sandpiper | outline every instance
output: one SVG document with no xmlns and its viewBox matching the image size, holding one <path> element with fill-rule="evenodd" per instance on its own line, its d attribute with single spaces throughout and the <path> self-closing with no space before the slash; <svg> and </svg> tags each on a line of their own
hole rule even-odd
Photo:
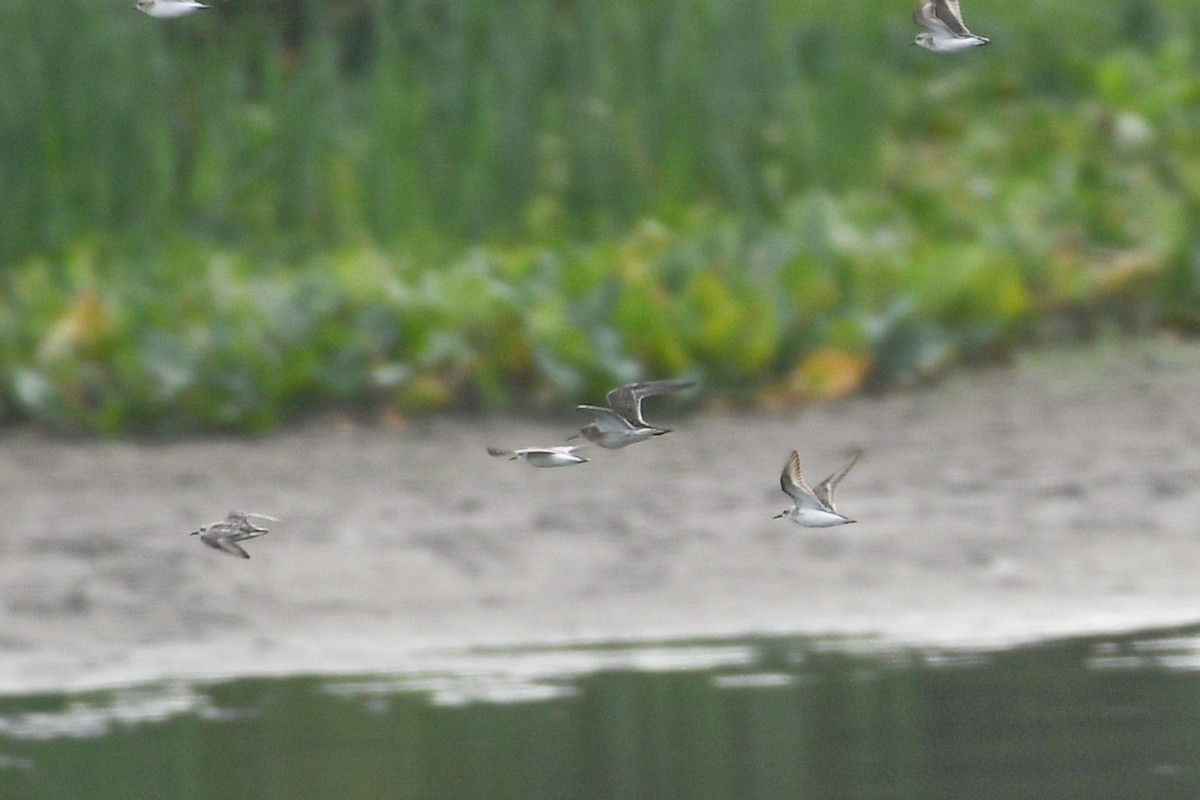
<svg viewBox="0 0 1200 800">
<path fill-rule="evenodd" d="M 569 438 L 573 439 L 581 435 L 597 445 L 610 449 L 617 449 L 671 431 L 648 424 L 642 416 L 641 407 L 644 398 L 673 392 L 693 386 L 695 382 L 691 380 L 675 379 L 632 383 L 611 390 L 607 395 L 608 408 L 589 405 L 578 405 L 577 409 L 592 415 L 593 421 L 583 427 L 579 433 Z"/>
<path fill-rule="evenodd" d="M 275 522 L 279 520 L 266 514 L 231 511 L 225 519 L 202 527 L 190 535 L 199 535 L 202 541 L 208 546 L 248 560 L 250 555 L 236 543 L 264 535 L 269 531 L 250 522 L 249 517 Z"/>
<path fill-rule="evenodd" d="M 494 457 L 506 457 L 510 460 L 523 460 L 532 466 L 545 468 L 567 466 L 589 462 L 589 459 L 575 453 L 581 448 L 575 446 L 555 446 L 551 447 L 535 447 L 515 449 L 504 449 L 488 447 L 487 452 Z"/>
<path fill-rule="evenodd" d="M 935 52 L 957 52 L 973 47 L 990 44 L 990 39 L 972 34 L 963 23 L 959 0 L 923 0 L 913 12 L 913 21 L 924 30 L 915 37 L 914 44 Z"/>
<path fill-rule="evenodd" d="M 793 507 L 780 512 L 774 518 L 788 517 L 799 525 L 806 527 L 830 527 L 856 522 L 837 512 L 834 503 L 833 494 L 837 485 L 851 469 L 862 454 L 862 450 L 855 450 L 843 466 L 820 483 L 815 490 L 808 486 L 800 469 L 798 452 L 793 449 L 781 474 L 780 481 L 782 490 L 793 499 Z"/>
<path fill-rule="evenodd" d="M 136 8 L 153 17 L 164 19 L 176 18 L 192 14 L 202 9 L 209 8 L 209 6 L 194 0 L 137 0 Z"/>
</svg>

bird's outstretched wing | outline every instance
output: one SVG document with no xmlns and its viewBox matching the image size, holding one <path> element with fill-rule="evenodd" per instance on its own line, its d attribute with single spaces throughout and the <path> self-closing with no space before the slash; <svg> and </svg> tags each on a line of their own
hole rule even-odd
<svg viewBox="0 0 1200 800">
<path fill-rule="evenodd" d="M 856 449 L 842 467 L 823 480 L 814 490 L 815 497 L 829 510 L 836 511 L 834 503 L 834 492 L 838 484 L 853 467 L 862 454 L 862 449 Z"/>
<path fill-rule="evenodd" d="M 665 394 L 691 387 L 696 382 L 686 379 L 671 379 L 669 380 L 648 381 L 628 384 L 611 390 L 607 395 L 609 406 L 613 411 L 633 424 L 642 427 L 650 427 L 644 419 L 640 408 L 643 398 Z"/>
<path fill-rule="evenodd" d="M 821 506 L 812 490 L 806 482 L 800 467 L 798 451 L 793 450 L 790 455 L 781 474 L 780 481 L 781 489 L 794 500 L 797 507 L 819 509 Z"/>
</svg>

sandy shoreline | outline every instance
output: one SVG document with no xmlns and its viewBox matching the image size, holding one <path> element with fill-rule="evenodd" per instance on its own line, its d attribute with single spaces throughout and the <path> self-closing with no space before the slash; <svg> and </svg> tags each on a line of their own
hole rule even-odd
<svg viewBox="0 0 1200 800">
<path fill-rule="evenodd" d="M 861 634 L 920 644 L 982 645 L 1200 621 L 1200 414 L 1200 345 L 1157 340 L 1033 354 L 1008 367 L 962 373 L 933 389 L 772 415 L 658 412 L 677 432 L 621 451 L 592 451 L 592 464 L 543 471 L 488 458 L 483 447 L 557 443 L 572 430 L 570 416 L 544 423 L 502 418 L 419 421 L 403 432 L 311 426 L 258 440 L 197 440 L 159 445 L 63 440 L 21 430 L 0 436 L 0 495 L 7 523 L 0 545 L 0 694 L 182 677 L 411 670 L 454 648 L 772 633 Z M 861 523 L 827 531 L 804 530 L 771 516 L 787 504 L 776 478 L 789 449 L 798 447 L 810 475 L 824 476 L 853 444 L 868 452 L 841 487 L 838 504 Z M 247 544 L 248 562 L 203 547 L 186 533 L 233 506 L 280 516 L 270 535 Z"/>
</svg>

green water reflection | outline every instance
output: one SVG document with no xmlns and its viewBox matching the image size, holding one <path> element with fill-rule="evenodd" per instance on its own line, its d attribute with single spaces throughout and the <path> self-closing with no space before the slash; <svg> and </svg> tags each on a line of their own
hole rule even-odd
<svg viewBox="0 0 1200 800">
<path fill-rule="evenodd" d="M 629 798 L 1200 798 L 1200 647 L 1193 631 L 1153 637 L 1082 640 L 988 654 L 936 654 L 787 639 L 466 655 L 447 668 L 380 679 L 295 677 L 197 685 L 177 684 L 87 694 L 0 698 L 0 798 L 277 798 L 281 800 L 385 798 Z"/>
</svg>

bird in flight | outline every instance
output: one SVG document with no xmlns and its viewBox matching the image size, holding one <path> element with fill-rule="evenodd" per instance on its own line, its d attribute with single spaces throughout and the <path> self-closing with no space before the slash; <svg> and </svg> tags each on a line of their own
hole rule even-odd
<svg viewBox="0 0 1200 800">
<path fill-rule="evenodd" d="M 578 405 L 577 409 L 591 415 L 594 419 L 570 439 L 581 436 L 602 447 L 609 449 L 618 449 L 671 431 L 647 423 L 642 414 L 642 402 L 645 398 L 669 393 L 691 387 L 695 382 L 691 380 L 675 379 L 632 383 L 610 390 L 607 395 L 608 408 L 590 405 Z"/>
<path fill-rule="evenodd" d="M 855 450 L 844 465 L 826 478 L 814 489 L 808 486 L 800 468 L 798 452 L 793 449 L 784 467 L 780 479 L 781 488 L 793 501 L 793 507 L 780 512 L 774 518 L 787 517 L 803 527 L 830 527 L 856 522 L 836 510 L 833 495 L 837 485 L 855 464 L 862 454 L 862 450 Z"/>
<path fill-rule="evenodd" d="M 198 531 L 194 531 L 189 535 L 199 535 L 202 542 L 208 546 L 244 559 L 250 559 L 249 554 L 236 543 L 264 535 L 270 531 L 249 521 L 250 517 L 274 522 L 279 520 L 268 515 L 235 511 L 231 511 L 224 520 L 200 527 Z"/>
<path fill-rule="evenodd" d="M 957 52 L 990 43 L 990 39 L 972 34 L 963 22 L 959 0 L 923 0 L 913 12 L 913 21 L 924 30 L 916 35 L 913 43 L 926 49 L 936 52 Z"/>
<path fill-rule="evenodd" d="M 580 448 L 576 446 L 556 446 L 552 447 L 534 447 L 514 449 L 504 449 L 488 447 L 487 452 L 494 457 L 507 457 L 511 460 L 522 460 L 534 467 L 546 468 L 575 465 L 588 462 L 588 459 L 576 453 Z"/>
<path fill-rule="evenodd" d="M 210 7 L 195 0 L 137 0 L 136 8 L 153 17 L 164 19 L 179 18 Z"/>
</svg>

